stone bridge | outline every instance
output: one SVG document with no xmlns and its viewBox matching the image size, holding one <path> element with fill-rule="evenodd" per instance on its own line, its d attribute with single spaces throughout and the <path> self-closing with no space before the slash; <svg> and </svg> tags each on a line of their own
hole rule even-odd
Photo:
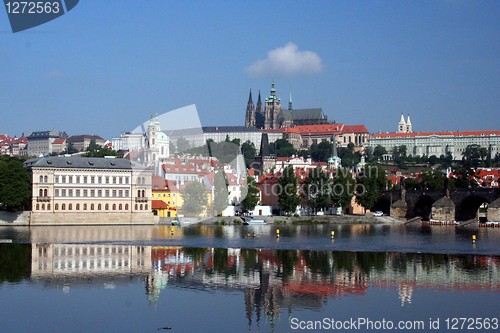
<svg viewBox="0 0 500 333">
<path fill-rule="evenodd" d="M 451 190 L 448 198 L 444 190 L 407 190 L 402 194 L 400 190 L 383 192 L 376 203 L 374 209 L 383 211 L 393 217 L 410 219 L 419 216 L 424 219 L 428 219 L 447 221 L 464 221 L 476 218 L 485 221 L 500 221 L 500 189 L 459 189 Z"/>
</svg>

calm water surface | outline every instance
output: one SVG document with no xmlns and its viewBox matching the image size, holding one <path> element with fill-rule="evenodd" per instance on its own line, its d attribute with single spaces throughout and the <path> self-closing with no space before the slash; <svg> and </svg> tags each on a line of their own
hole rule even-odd
<svg viewBox="0 0 500 333">
<path fill-rule="evenodd" d="M 476 244 L 471 241 L 472 232 L 445 227 L 411 227 L 376 225 L 261 226 L 257 227 L 227 226 L 221 227 L 197 225 L 183 228 L 166 226 L 142 227 L 72 227 L 0 228 L 0 240 L 12 240 L 11 244 L 0 244 L 0 332 L 297 332 L 301 331 L 326 332 L 339 322 L 355 323 L 350 332 L 385 332 L 390 325 L 406 325 L 399 332 L 462 331 L 466 329 L 450 330 L 454 317 L 477 318 L 491 318 L 490 330 L 481 329 L 476 332 L 500 331 L 500 229 L 479 229 Z M 241 237 L 253 233 L 256 237 Z M 276 238 L 278 227 L 281 237 Z M 493 330 L 496 321 L 499 328 Z"/>
</svg>

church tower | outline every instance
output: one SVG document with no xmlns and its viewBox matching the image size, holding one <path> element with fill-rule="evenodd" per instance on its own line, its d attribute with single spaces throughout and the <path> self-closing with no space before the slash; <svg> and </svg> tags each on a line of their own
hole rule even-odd
<svg viewBox="0 0 500 333">
<path fill-rule="evenodd" d="M 256 119 L 255 108 L 253 103 L 252 94 L 251 90 L 250 89 L 249 98 L 247 105 L 245 120 L 245 127 L 252 127 L 256 125 Z M 260 94 L 259 97 L 260 99 Z"/>
<path fill-rule="evenodd" d="M 401 114 L 401 116 L 400 120 L 398 124 L 398 129 L 397 133 L 406 133 L 407 131 L 406 122 L 405 122 L 403 114 Z"/>
<path fill-rule="evenodd" d="M 412 130 L 412 126 L 409 114 L 408 115 L 406 123 L 406 131 L 407 133 L 411 133 L 413 132 Z"/>
<path fill-rule="evenodd" d="M 276 92 L 274 80 L 273 79 L 270 95 L 265 101 L 264 122 L 264 129 L 272 129 L 279 128 L 279 116 L 281 112 L 281 100 L 276 96 Z"/>
<path fill-rule="evenodd" d="M 255 116 L 256 114 L 255 121 L 255 126 L 259 129 L 264 127 L 264 116 L 262 108 L 261 94 L 259 89 L 258 100 L 256 106 L 256 111 Z"/>
</svg>

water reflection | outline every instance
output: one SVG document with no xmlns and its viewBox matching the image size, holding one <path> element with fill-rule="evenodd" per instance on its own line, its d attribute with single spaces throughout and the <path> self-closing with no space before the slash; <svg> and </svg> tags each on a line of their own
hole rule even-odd
<svg viewBox="0 0 500 333">
<path fill-rule="evenodd" d="M 434 253 L 500 255 L 498 244 L 500 237 L 500 229 L 482 228 L 477 231 L 462 230 L 452 227 L 440 226 L 408 227 L 397 225 L 374 225 L 359 224 L 355 225 L 275 225 L 253 226 L 229 226 L 195 225 L 185 227 L 159 226 L 102 226 L 90 227 L 85 226 L 63 227 L 0 228 L 0 239 L 7 239 L 17 243 L 101 243 L 136 245 L 229 248 L 293 249 L 371 252 L 403 252 L 412 253 L 419 252 Z M 473 243 L 470 238 L 473 234 L 477 235 L 477 242 Z M 280 228 L 280 239 L 276 237 L 276 230 Z M 246 234 L 255 234 L 255 237 L 245 237 Z M 332 230 L 336 236 L 331 240 Z"/>
<path fill-rule="evenodd" d="M 281 298 L 304 298 L 311 299 L 353 294 L 362 296 L 370 286 L 395 287 L 400 291 L 402 304 L 410 302 L 413 290 L 421 288 L 485 290 L 500 291 L 500 256 L 395 253 L 387 252 L 359 252 L 337 251 L 243 249 L 221 248 L 197 248 L 100 244 L 45 244 L 0 244 L 0 282 L 18 282 L 23 280 L 40 281 L 63 281 L 67 283 L 77 283 L 80 279 L 89 282 L 120 277 L 140 276 L 145 278 L 147 291 L 152 300 L 157 299 L 162 289 L 169 285 L 206 290 L 222 288 L 246 291 L 246 299 L 255 293 L 254 302 L 260 299 L 270 304 Z"/>
</svg>

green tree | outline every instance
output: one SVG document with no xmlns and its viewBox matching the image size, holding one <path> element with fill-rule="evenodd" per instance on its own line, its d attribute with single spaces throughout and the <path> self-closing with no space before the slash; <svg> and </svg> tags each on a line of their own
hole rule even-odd
<svg viewBox="0 0 500 333">
<path fill-rule="evenodd" d="M 221 214 L 223 210 L 227 208 L 228 204 L 228 199 L 229 195 L 228 190 L 228 181 L 225 172 L 221 169 L 216 172 L 214 176 L 214 195 L 213 208 L 216 215 Z"/>
<path fill-rule="evenodd" d="M 293 166 L 287 166 L 284 170 L 282 176 L 278 180 L 278 204 L 282 211 L 286 214 L 290 214 L 295 213 L 297 207 L 300 203 L 301 199 L 298 193 L 298 180 L 296 176 L 294 171 Z"/>
<path fill-rule="evenodd" d="M 374 148 L 373 153 L 373 155 L 376 160 L 381 160 L 383 155 L 387 154 L 388 153 L 385 147 L 381 146 L 382 145 L 378 145 Z"/>
<path fill-rule="evenodd" d="M 331 190 L 332 201 L 335 206 L 344 208 L 348 206 L 351 202 L 354 192 L 356 183 L 351 173 L 348 169 L 344 168 L 338 168 L 335 174 L 332 185 L 332 192 Z"/>
<path fill-rule="evenodd" d="M 285 139 L 278 139 L 272 144 L 270 144 L 270 153 L 275 155 L 278 157 L 289 157 L 296 154 L 296 149 L 294 149 L 293 145 Z"/>
<path fill-rule="evenodd" d="M 371 165 L 367 165 L 364 169 L 362 173 L 358 174 L 356 181 L 356 201 L 361 205 L 367 209 L 372 209 L 382 190 L 384 190 L 386 186 L 386 176 L 385 172 L 382 168 L 375 166 Z"/>
<path fill-rule="evenodd" d="M 177 153 L 181 153 L 185 152 L 191 148 L 191 146 L 188 140 L 183 137 L 180 137 L 177 141 L 176 146 L 177 144 Z"/>
<path fill-rule="evenodd" d="M 246 194 L 240 204 L 240 206 L 244 211 L 248 211 L 253 210 L 259 201 L 259 190 L 258 186 L 253 177 L 249 176 L 247 178 L 247 187 Z"/>
<path fill-rule="evenodd" d="M 306 181 L 304 185 L 304 192 L 307 196 L 306 199 L 309 207 L 315 211 L 330 206 L 330 182 L 328 174 L 324 173 L 322 169 L 319 167 L 309 171 Z"/>
<path fill-rule="evenodd" d="M 245 141 L 241 146 L 241 151 L 244 157 L 245 163 L 247 168 L 250 168 L 252 163 L 254 162 L 255 154 L 256 156 L 256 151 L 255 147 L 253 143 L 249 141 Z"/>
<path fill-rule="evenodd" d="M 18 211 L 29 207 L 31 199 L 31 178 L 28 172 L 23 165 L 23 161 L 19 159 L 6 156 L 2 156 L 0 159 L 0 204 L 2 204 L 10 211 Z"/>
<path fill-rule="evenodd" d="M 435 170 L 431 168 L 429 168 L 422 172 L 421 176 L 420 181 L 423 185 L 423 188 L 430 189 L 444 189 L 445 183 L 445 175 L 439 170 Z"/>
<path fill-rule="evenodd" d="M 197 181 L 193 181 L 188 184 L 181 190 L 181 194 L 183 201 L 183 205 L 182 209 L 185 214 L 191 216 L 199 216 L 207 206 L 208 200 L 204 185 Z"/>
<path fill-rule="evenodd" d="M 312 144 L 310 148 L 310 155 L 313 161 L 322 162 L 326 162 L 328 159 L 332 154 L 332 143 L 328 141 L 323 141 L 318 144 Z"/>
</svg>

